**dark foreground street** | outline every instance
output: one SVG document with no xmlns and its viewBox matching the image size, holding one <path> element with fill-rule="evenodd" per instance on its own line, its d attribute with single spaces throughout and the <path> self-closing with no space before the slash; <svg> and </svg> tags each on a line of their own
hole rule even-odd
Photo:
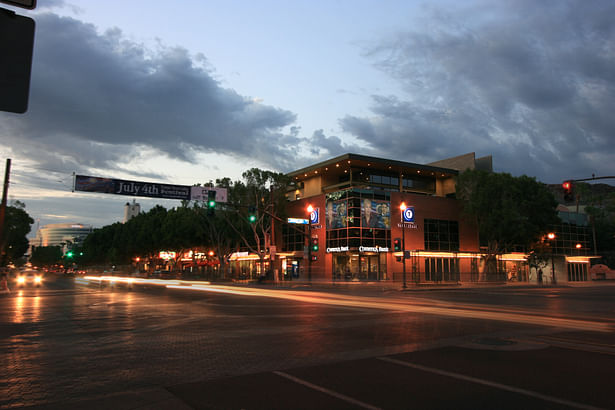
<svg viewBox="0 0 615 410">
<path fill-rule="evenodd" d="M 205 286 L 152 286 L 99 283 L 51 276 L 41 288 L 28 288 L 0 296 L 0 407 L 118 409 L 259 408 L 421 408 L 458 409 L 615 408 L 612 389 L 615 364 L 615 285 L 598 286 L 546 288 L 523 287 L 416 290 L 405 292 L 385 287 L 273 288 Z"/>
</svg>

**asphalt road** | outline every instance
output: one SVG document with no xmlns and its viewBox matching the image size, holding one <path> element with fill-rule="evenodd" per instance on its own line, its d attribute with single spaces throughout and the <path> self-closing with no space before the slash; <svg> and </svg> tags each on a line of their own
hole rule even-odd
<svg viewBox="0 0 615 410">
<path fill-rule="evenodd" d="M 404 292 L 376 287 L 273 289 L 265 287 L 179 286 L 175 288 L 120 284 L 76 283 L 72 278 L 50 276 L 42 288 L 29 288 L 0 295 L 0 370 L 0 407 L 73 408 L 381 408 L 615 408 L 611 390 L 615 360 L 615 286 L 543 288 L 479 288 Z"/>
</svg>

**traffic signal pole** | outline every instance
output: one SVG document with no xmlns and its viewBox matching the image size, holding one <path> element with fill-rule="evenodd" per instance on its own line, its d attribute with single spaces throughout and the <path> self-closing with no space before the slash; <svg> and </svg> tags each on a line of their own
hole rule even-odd
<svg viewBox="0 0 615 410">
<path fill-rule="evenodd" d="M 309 217 L 308 230 L 308 280 L 311 284 L 312 268 L 312 258 L 311 235 L 312 225 L 311 220 L 311 216 Z"/>
<path fill-rule="evenodd" d="M 406 267 L 405 248 L 406 250 L 405 243 L 405 223 L 402 222 L 402 250 L 403 270 L 403 289 L 407 289 L 406 280 Z"/>
</svg>

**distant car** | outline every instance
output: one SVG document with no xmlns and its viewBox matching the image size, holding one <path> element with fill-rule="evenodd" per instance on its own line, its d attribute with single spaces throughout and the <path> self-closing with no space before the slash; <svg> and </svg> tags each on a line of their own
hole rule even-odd
<svg viewBox="0 0 615 410">
<path fill-rule="evenodd" d="M 31 286 L 35 286 L 37 287 L 42 285 L 43 279 L 43 275 L 37 271 L 33 270 L 27 270 L 17 275 L 16 282 L 19 287 Z"/>
</svg>

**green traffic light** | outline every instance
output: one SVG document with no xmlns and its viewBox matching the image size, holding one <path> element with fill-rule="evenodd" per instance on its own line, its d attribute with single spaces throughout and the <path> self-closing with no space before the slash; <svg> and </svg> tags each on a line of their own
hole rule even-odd
<svg viewBox="0 0 615 410">
<path fill-rule="evenodd" d="M 68 258 L 72 258 L 73 257 L 73 253 L 74 252 L 70 251 L 66 253 L 66 255 Z"/>
<path fill-rule="evenodd" d="M 209 208 L 214 208 L 216 204 L 217 203 L 213 200 L 210 200 L 208 203 Z"/>
<path fill-rule="evenodd" d="M 252 223 L 256 221 L 256 216 L 254 215 L 249 215 L 249 221 Z"/>
</svg>

